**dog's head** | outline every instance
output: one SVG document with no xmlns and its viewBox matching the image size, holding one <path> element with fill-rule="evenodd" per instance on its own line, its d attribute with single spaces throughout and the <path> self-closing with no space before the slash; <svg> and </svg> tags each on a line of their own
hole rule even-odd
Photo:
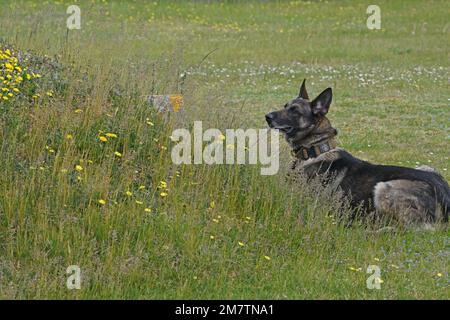
<svg viewBox="0 0 450 320">
<path fill-rule="evenodd" d="M 328 112 L 332 99 L 332 88 L 327 88 L 314 99 L 310 102 L 304 80 L 301 86 L 298 97 L 286 103 L 281 110 L 266 114 L 266 120 L 270 128 L 279 129 L 285 136 L 287 141 L 296 145 L 307 145 L 314 142 L 314 137 L 318 138 L 325 133 L 332 133 L 336 134 L 336 130 L 332 128 L 325 116 Z"/>
</svg>

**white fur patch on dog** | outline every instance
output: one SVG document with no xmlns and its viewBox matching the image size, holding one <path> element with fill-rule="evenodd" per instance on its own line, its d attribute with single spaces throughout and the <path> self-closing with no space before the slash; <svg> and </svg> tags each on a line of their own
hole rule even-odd
<svg viewBox="0 0 450 320">
<path fill-rule="evenodd" d="M 340 155 L 338 151 L 344 149 L 339 148 L 335 148 L 321 154 L 315 158 L 311 158 L 307 160 L 300 162 L 299 169 L 305 168 L 309 166 L 318 162 L 325 161 L 331 162 L 340 159 Z"/>
<path fill-rule="evenodd" d="M 373 199 L 374 201 L 374 205 L 377 211 L 383 211 L 382 200 L 384 199 L 388 199 L 388 196 L 389 182 L 380 182 L 375 185 L 374 190 L 374 195 Z"/>
</svg>

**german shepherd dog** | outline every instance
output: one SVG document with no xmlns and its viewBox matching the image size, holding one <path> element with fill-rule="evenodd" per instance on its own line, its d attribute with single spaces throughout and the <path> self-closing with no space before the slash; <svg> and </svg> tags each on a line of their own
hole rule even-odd
<svg viewBox="0 0 450 320">
<path fill-rule="evenodd" d="M 317 176 L 322 177 L 325 184 L 332 184 L 343 191 L 348 198 L 352 208 L 357 209 L 359 215 L 373 214 L 374 217 L 393 219 L 403 224 L 424 223 L 439 221 L 448 221 L 450 206 L 450 189 L 446 180 L 432 168 L 427 166 L 423 166 L 416 169 L 396 166 L 380 165 L 373 164 L 356 158 L 346 151 L 337 147 L 334 139 L 337 133 L 326 116 L 329 110 L 332 100 L 332 88 L 327 88 L 310 102 L 304 80 L 301 86 L 299 96 L 285 104 L 283 109 L 264 115 L 270 128 L 277 129 L 284 134 L 287 141 L 292 148 L 292 152 L 295 157 L 293 168 L 302 171 L 308 179 Z"/>
</svg>

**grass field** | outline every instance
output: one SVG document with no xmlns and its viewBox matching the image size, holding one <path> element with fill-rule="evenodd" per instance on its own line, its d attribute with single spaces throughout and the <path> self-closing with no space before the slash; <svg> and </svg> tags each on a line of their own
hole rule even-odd
<svg viewBox="0 0 450 320">
<path fill-rule="evenodd" d="M 68 1 L 0 1 L 0 76 L 9 70 L 3 62 L 17 55 L 19 69 L 10 72 L 25 77 L 15 91 L 4 91 L 0 104 L 1 171 L 0 182 L 0 298 L 82 299 L 107 298 L 144 299 L 184 298 L 337 299 L 450 299 L 450 238 L 448 226 L 437 226 L 434 231 L 397 228 L 394 232 L 374 233 L 361 224 L 347 228 L 334 220 L 338 213 L 346 210 L 330 192 L 285 180 L 290 155 L 284 141 L 280 173 L 273 176 L 261 176 L 257 165 L 173 165 L 170 157 L 172 129 L 180 127 L 191 128 L 194 120 L 202 120 L 204 128 L 265 128 L 264 113 L 279 108 L 296 94 L 300 83 L 305 77 L 311 97 L 331 85 L 335 96 L 328 116 L 339 131 L 338 144 L 364 160 L 413 167 L 423 163 L 434 167 L 450 180 L 449 38 L 449 1 L 375 1 L 381 7 L 381 30 L 369 30 L 366 25 L 368 3 L 356 1 L 253 1 L 237 2 L 193 1 L 76 1 L 81 10 L 81 30 L 66 31 Z M 165 119 L 146 104 L 146 95 L 183 92 L 185 112 Z M 379 291 L 366 289 L 367 266 L 379 265 L 383 282 Z M 67 290 L 66 267 L 77 264 L 81 269 L 81 290 Z"/>
</svg>

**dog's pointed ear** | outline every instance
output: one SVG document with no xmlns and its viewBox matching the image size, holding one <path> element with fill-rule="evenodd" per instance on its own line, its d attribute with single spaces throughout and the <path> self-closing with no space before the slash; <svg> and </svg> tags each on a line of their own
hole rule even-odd
<svg viewBox="0 0 450 320">
<path fill-rule="evenodd" d="M 318 115 L 318 114 L 322 115 L 326 115 L 327 114 L 332 101 L 332 90 L 331 88 L 327 88 L 314 99 L 311 103 L 311 108 L 314 115 Z"/>
<path fill-rule="evenodd" d="M 306 84 L 305 86 L 306 79 L 304 79 L 300 87 L 299 96 L 299 97 L 304 99 L 309 100 L 309 98 L 306 88 Z"/>
</svg>

